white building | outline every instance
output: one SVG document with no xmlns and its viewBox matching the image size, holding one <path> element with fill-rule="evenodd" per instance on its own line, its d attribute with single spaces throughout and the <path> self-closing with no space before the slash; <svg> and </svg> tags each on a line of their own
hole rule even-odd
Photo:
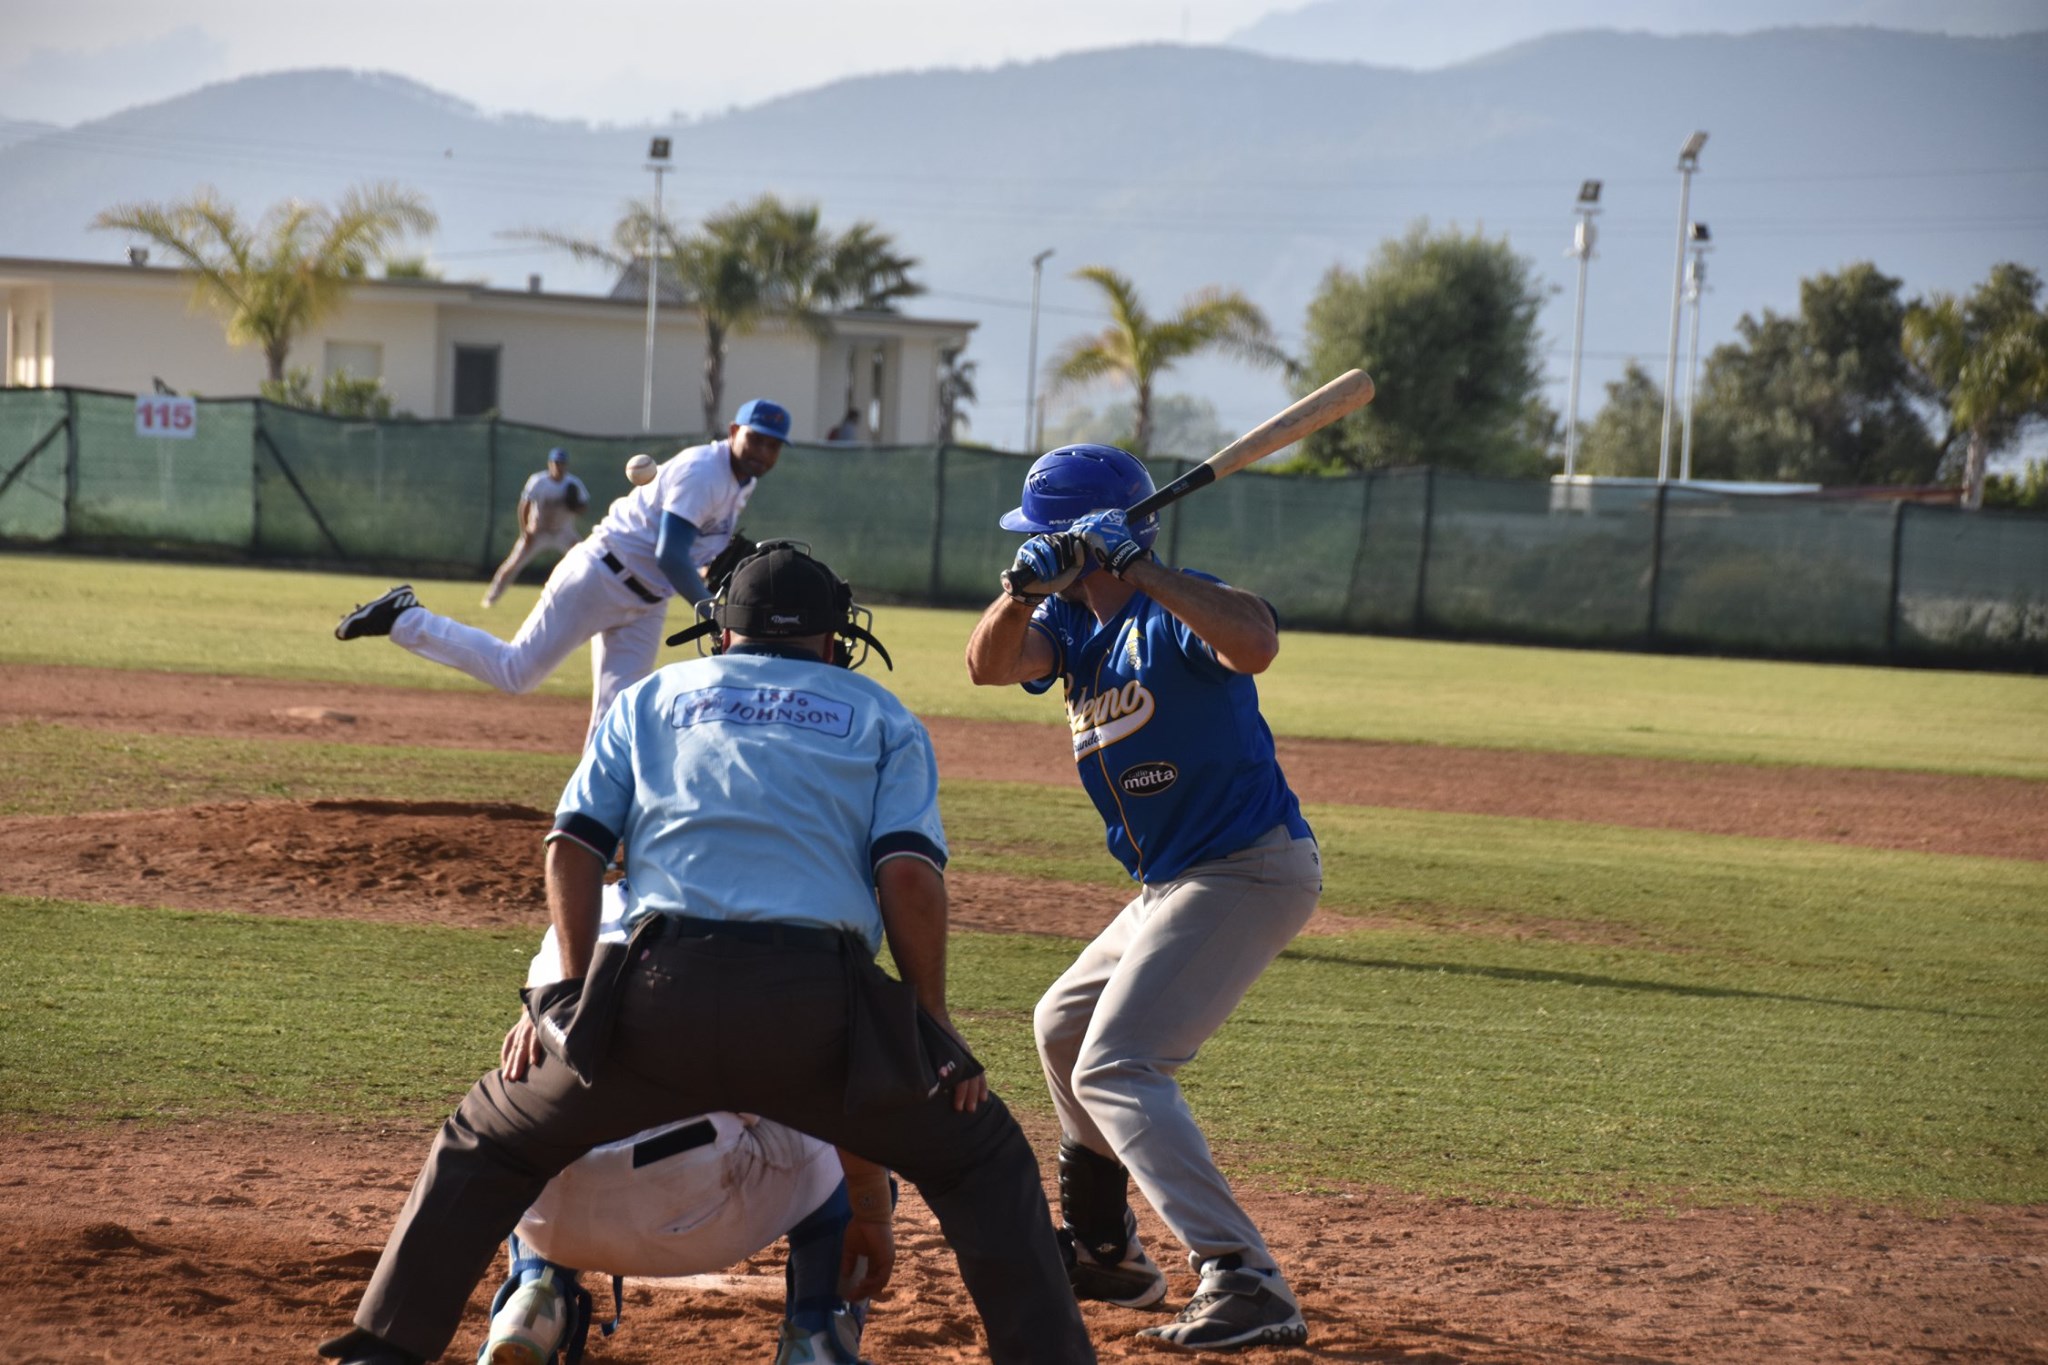
<svg viewBox="0 0 2048 1365">
<path fill-rule="evenodd" d="M 526 292 L 444 281 L 367 279 L 354 287 L 340 309 L 296 339 L 287 365 L 311 370 L 315 387 L 336 371 L 381 380 L 396 409 L 426 419 L 496 412 L 506 419 L 583 434 L 627 434 L 641 429 L 646 328 L 645 298 L 543 293 L 537 276 Z M 191 283 L 177 269 L 0 256 L 0 305 L 6 317 L 1 386 L 63 386 L 146 393 L 159 383 L 181 394 L 217 397 L 254 395 L 266 372 L 260 349 L 227 345 L 222 317 L 194 299 Z M 881 444 L 927 444 L 937 440 L 940 355 L 966 345 L 974 323 L 875 313 L 837 314 L 831 338 L 821 342 L 801 329 L 775 320 L 728 340 L 723 393 L 728 411 L 749 397 L 770 397 L 792 408 L 796 440 L 817 441 L 852 407 L 864 414 L 867 439 Z M 663 302 L 658 311 L 652 428 L 690 434 L 703 427 L 701 388 L 707 336 L 695 310 Z"/>
</svg>

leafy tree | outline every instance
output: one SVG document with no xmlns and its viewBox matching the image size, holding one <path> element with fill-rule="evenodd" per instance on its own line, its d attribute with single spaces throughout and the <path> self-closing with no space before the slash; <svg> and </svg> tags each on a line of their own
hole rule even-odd
<svg viewBox="0 0 2048 1365">
<path fill-rule="evenodd" d="M 328 375 L 317 394 L 313 390 L 311 369 L 306 367 L 293 367 L 283 380 L 265 380 L 259 387 L 260 396 L 276 404 L 348 418 L 387 419 L 394 416 L 393 406 L 380 378 L 359 378 L 344 370 Z"/>
<path fill-rule="evenodd" d="M 1717 439 L 1712 459 L 1701 459 L 1697 424 L 1695 470 L 1714 477 L 1856 485 L 1925 483 L 1933 477 L 1941 456 L 1915 406 L 1916 379 L 1901 342 L 1907 307 L 1899 296 L 1900 281 L 1863 262 L 1836 273 L 1802 280 L 1797 318 L 1765 311 L 1761 320 L 1745 315 L 1737 324 L 1738 341 L 1716 348 L 1708 363 L 1700 415 L 1711 413 L 1726 444 Z"/>
<path fill-rule="evenodd" d="M 438 281 L 445 278 L 444 273 L 432 265 L 425 256 L 414 255 L 399 257 L 388 257 L 384 262 L 383 276 L 388 280 Z"/>
<path fill-rule="evenodd" d="M 1913 365 L 1947 414 L 1947 428 L 1938 448 L 1951 461 L 1960 437 L 1965 507 L 1984 503 L 1989 458 L 2013 444 L 2027 425 L 2048 415 L 2048 313 L 2037 304 L 2042 282 L 2036 272 L 2015 263 L 2000 264 L 1966 300 L 1943 293 L 1913 304 L 1904 315 L 1904 345 Z"/>
<path fill-rule="evenodd" d="M 1182 394 L 1161 394 L 1154 399 L 1152 453 L 1205 459 L 1232 439 L 1209 400 Z M 1093 442 L 1129 448 L 1136 426 L 1135 403 L 1130 400 L 1116 400 L 1098 410 L 1082 406 L 1067 413 L 1045 437 L 1044 444 L 1048 450 L 1067 444 Z"/>
<path fill-rule="evenodd" d="M 724 409 L 724 372 L 730 338 L 750 332 L 768 317 L 782 317 L 822 340 L 832 334 L 831 313 L 838 310 L 893 311 L 898 300 L 924 292 L 910 274 L 918 262 L 897 252 L 891 236 L 865 220 L 836 235 L 824 227 L 816 204 L 786 204 L 771 193 L 745 205 L 730 205 L 707 217 L 699 229 L 685 233 L 650 201 L 630 203 L 606 243 L 551 230 L 529 230 L 508 234 L 568 251 L 579 260 L 606 264 L 621 271 L 620 292 L 644 294 L 649 241 L 659 259 L 658 279 L 663 301 L 696 309 L 708 334 L 701 388 L 705 431 L 720 431 Z"/>
<path fill-rule="evenodd" d="M 1991 474 L 1986 478 L 1982 505 L 2022 510 L 2048 512 L 2048 461 L 2031 461 L 2018 473 L 2007 475 Z"/>
<path fill-rule="evenodd" d="M 1653 477 L 1657 469 L 1663 410 L 1662 386 L 1638 363 L 1630 359 L 1621 378 L 1606 385 L 1607 399 L 1592 422 L 1587 426 L 1577 452 L 1575 472 L 1604 476 Z"/>
<path fill-rule="evenodd" d="M 438 221 L 418 194 L 387 183 L 349 189 L 334 207 L 290 199 L 272 206 L 257 223 L 247 223 L 212 187 L 202 187 L 186 200 L 169 203 L 144 202 L 118 205 L 97 215 L 91 226 L 145 236 L 169 252 L 194 278 L 194 302 L 226 314 L 228 339 L 233 345 L 255 344 L 263 350 L 269 381 L 283 384 L 292 341 L 339 307 L 350 287 L 405 234 L 432 232 Z"/>
<path fill-rule="evenodd" d="M 1316 433 L 1306 441 L 1296 466 L 1327 471 L 1423 463 L 1500 474 L 1542 473 L 1555 419 L 1541 403 L 1542 368 L 1537 320 L 1544 293 L 1529 262 L 1481 234 L 1435 233 L 1419 222 L 1400 239 L 1384 241 L 1367 267 L 1355 274 L 1333 266 L 1308 309 L 1301 390 L 1305 393 L 1354 366 L 1373 374 L 1379 395 L 1364 413 Z"/>
<path fill-rule="evenodd" d="M 1210 286 L 1189 296 L 1174 315 L 1155 321 L 1147 310 L 1132 281 L 1107 266 L 1087 266 L 1074 274 L 1100 288 L 1111 313 L 1111 324 L 1095 335 L 1070 339 L 1050 363 L 1055 389 L 1070 388 L 1113 377 L 1129 385 L 1134 394 L 1135 418 L 1129 449 L 1142 456 L 1149 451 L 1153 436 L 1153 392 L 1157 378 L 1181 360 L 1211 349 L 1266 367 L 1287 364 L 1264 314 L 1241 293 Z"/>
</svg>

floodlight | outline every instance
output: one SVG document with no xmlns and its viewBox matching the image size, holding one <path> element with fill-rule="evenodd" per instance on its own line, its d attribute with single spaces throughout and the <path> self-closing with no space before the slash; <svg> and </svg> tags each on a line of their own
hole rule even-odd
<svg viewBox="0 0 2048 1365">
<path fill-rule="evenodd" d="M 1578 193 L 1577 202 L 1583 205 L 1597 205 L 1601 196 L 1602 181 L 1595 179 L 1583 180 Z"/>
<path fill-rule="evenodd" d="M 1708 132 L 1701 130 L 1691 134 L 1682 147 L 1679 155 L 1680 169 L 1695 169 L 1700 152 L 1708 138 Z"/>
<path fill-rule="evenodd" d="M 648 156 L 651 161 L 666 161 L 670 159 L 671 153 L 671 139 L 667 137 L 656 137 L 651 140 Z"/>
</svg>

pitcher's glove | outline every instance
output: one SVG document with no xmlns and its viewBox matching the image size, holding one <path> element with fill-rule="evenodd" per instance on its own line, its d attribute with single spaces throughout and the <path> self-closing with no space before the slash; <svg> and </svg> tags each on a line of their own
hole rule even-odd
<svg viewBox="0 0 2048 1365">
<path fill-rule="evenodd" d="M 735 530 L 729 544 L 705 566 L 702 572 L 709 591 L 715 597 L 722 593 L 728 580 L 740 562 L 755 552 L 758 547 L 756 542 L 746 536 L 743 531 Z"/>
</svg>

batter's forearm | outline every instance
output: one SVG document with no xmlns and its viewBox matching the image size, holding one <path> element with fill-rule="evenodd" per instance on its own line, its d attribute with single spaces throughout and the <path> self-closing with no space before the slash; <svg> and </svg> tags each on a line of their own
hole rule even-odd
<svg viewBox="0 0 2048 1365">
<path fill-rule="evenodd" d="M 1037 665 L 1028 649 L 1029 642 L 1037 638 L 1029 627 L 1033 606 L 1029 601 L 1018 601 L 1005 595 L 997 598 L 982 615 L 970 637 L 966 650 L 966 665 L 972 682 L 978 685 L 1005 685 L 1034 680 L 1045 675 L 1046 667 Z"/>
<path fill-rule="evenodd" d="M 605 861 L 586 847 L 569 839 L 555 839 L 546 846 L 545 865 L 547 899 L 564 979 L 586 976 L 599 930 Z"/>
<path fill-rule="evenodd" d="M 1254 594 L 1168 569 L 1153 561 L 1140 561 L 1127 570 L 1124 578 L 1184 623 L 1213 650 L 1224 666 L 1237 673 L 1258 674 L 1270 666 L 1279 651 L 1278 627 L 1270 607 Z"/>
</svg>

